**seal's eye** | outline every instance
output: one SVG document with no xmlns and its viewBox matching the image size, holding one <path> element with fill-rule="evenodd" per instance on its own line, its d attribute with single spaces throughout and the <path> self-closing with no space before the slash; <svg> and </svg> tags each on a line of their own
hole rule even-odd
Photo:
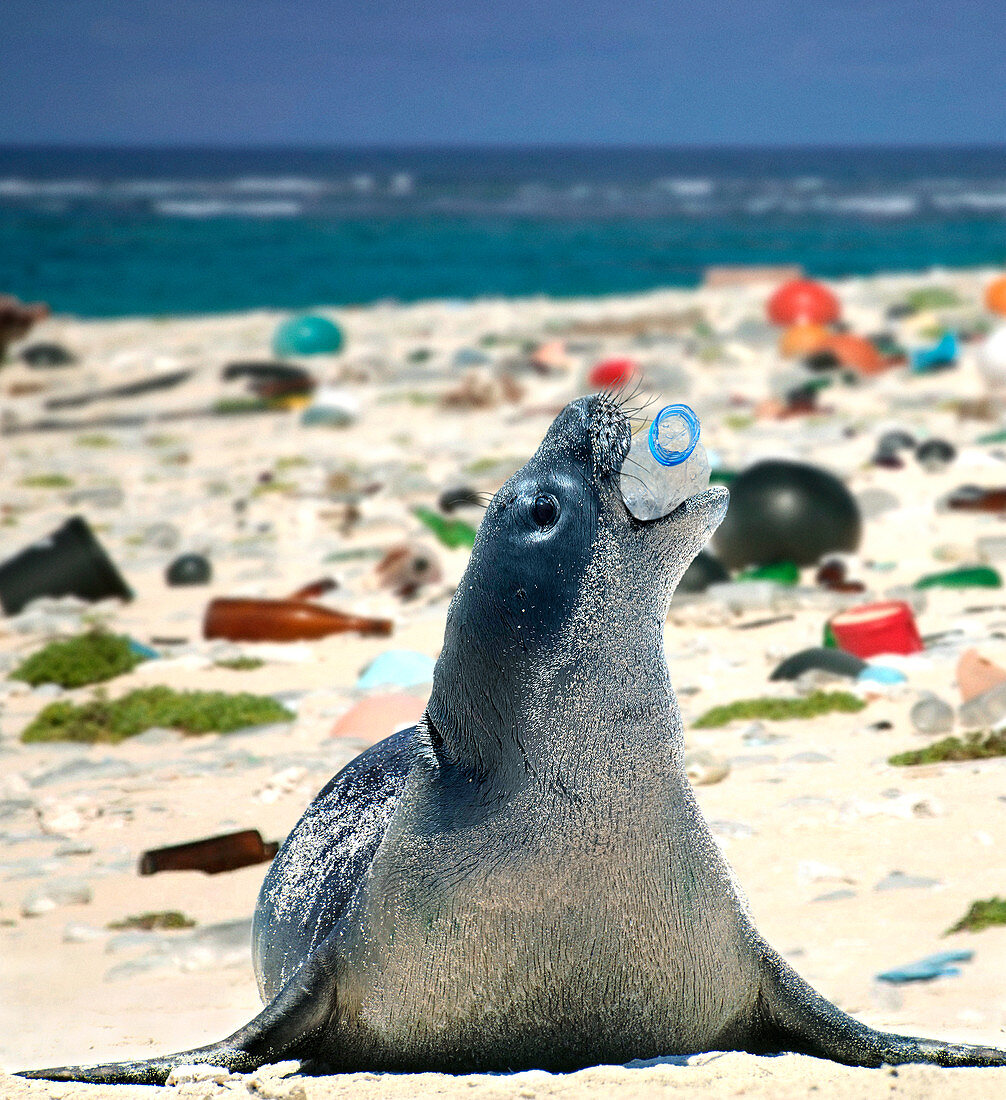
<svg viewBox="0 0 1006 1100">
<path fill-rule="evenodd" d="M 535 498 L 532 508 L 532 515 L 536 523 L 543 528 L 553 525 L 557 520 L 559 513 L 559 505 L 554 496 L 542 494 Z"/>
</svg>

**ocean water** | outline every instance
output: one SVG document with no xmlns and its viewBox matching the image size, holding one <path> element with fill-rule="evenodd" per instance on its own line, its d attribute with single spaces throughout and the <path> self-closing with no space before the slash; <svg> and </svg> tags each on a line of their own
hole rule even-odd
<svg viewBox="0 0 1006 1100">
<path fill-rule="evenodd" d="M 296 309 L 313 305 L 500 295 L 585 295 L 695 285 L 710 263 L 800 263 L 813 275 L 834 276 L 1006 264 L 1006 146 L 991 148 L 829 149 L 723 149 L 189 150 L 0 148 L 0 292 L 47 301 L 55 310 L 87 317 L 215 312 L 264 307 Z"/>
</svg>

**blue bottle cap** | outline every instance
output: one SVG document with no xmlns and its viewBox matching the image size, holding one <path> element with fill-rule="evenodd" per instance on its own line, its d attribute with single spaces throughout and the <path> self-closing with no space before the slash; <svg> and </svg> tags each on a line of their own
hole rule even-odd
<svg viewBox="0 0 1006 1100">
<path fill-rule="evenodd" d="M 649 429 L 649 449 L 655 460 L 661 464 L 669 467 L 681 464 L 689 458 L 698 442 L 700 434 L 700 422 L 693 410 L 686 404 L 673 404 L 662 408 L 655 417 Z M 688 437 L 687 445 L 681 450 L 669 450 L 660 443 L 661 427 L 666 426 L 680 432 L 687 429 Z M 675 419 L 680 420 L 680 425 L 673 425 L 666 422 Z"/>
</svg>

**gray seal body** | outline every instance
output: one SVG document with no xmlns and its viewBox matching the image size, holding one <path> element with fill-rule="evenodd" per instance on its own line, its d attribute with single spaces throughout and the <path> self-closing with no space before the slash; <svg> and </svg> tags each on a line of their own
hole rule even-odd
<svg viewBox="0 0 1006 1100">
<path fill-rule="evenodd" d="M 218 1044 L 149 1061 L 27 1072 L 39 1078 L 159 1083 L 177 1063 L 208 1062 L 240 1070 L 295 1057 L 320 1070 L 568 1070 L 592 1064 L 723 1049 L 806 1052 L 857 1066 L 929 1061 L 943 1065 L 1006 1065 L 1006 1052 L 875 1032 L 843 1013 L 808 986 L 758 935 L 683 775 L 681 721 L 663 652 L 662 627 L 674 585 L 725 514 L 727 492 L 709 488 L 660 519 L 638 522 L 624 508 L 618 480 L 629 446 L 629 423 L 616 400 L 600 395 L 574 402 L 556 419 L 534 457 L 497 492 L 484 517 L 466 573 L 452 601 L 427 713 L 419 726 L 400 732 L 356 758 L 319 794 L 281 848 L 262 887 L 252 935 L 256 973 L 266 1007 L 251 1023 Z"/>
</svg>

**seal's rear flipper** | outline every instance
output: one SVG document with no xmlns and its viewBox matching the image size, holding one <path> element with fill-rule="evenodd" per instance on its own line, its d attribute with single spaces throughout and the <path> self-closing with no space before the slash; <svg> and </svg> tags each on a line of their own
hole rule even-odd
<svg viewBox="0 0 1006 1100">
<path fill-rule="evenodd" d="M 847 1015 L 819 994 L 801 978 L 773 951 L 766 949 L 762 965 L 763 982 L 759 1003 L 760 1028 L 755 1046 L 762 1053 L 785 1051 L 809 1054 L 852 1066 L 872 1067 L 913 1063 L 927 1063 L 950 1067 L 1006 1067 L 1006 1051 L 989 1047 L 950 1043 L 877 1031 Z"/>
<path fill-rule="evenodd" d="M 313 1056 L 316 1038 L 326 1030 L 333 1018 L 335 1006 L 335 950 L 329 942 L 321 946 L 268 1006 L 254 1019 L 229 1037 L 215 1044 L 150 1060 L 22 1071 L 17 1076 L 34 1079 L 96 1083 L 126 1083 L 163 1085 L 174 1067 L 192 1064 L 220 1065 L 234 1072 L 250 1072 L 261 1066 L 282 1060 L 307 1059 Z"/>
</svg>

